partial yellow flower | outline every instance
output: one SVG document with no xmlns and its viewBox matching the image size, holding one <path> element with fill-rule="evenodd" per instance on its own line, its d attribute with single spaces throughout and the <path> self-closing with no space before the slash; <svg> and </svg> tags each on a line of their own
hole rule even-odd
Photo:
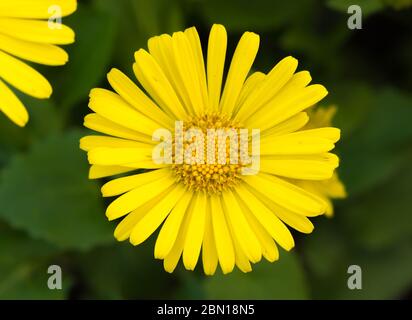
<svg viewBox="0 0 412 320">
<path fill-rule="evenodd" d="M 52 93 L 52 88 L 47 79 L 32 67 L 19 59 L 21 59 L 36 63 L 53 66 L 64 65 L 68 60 L 68 54 L 56 45 L 70 44 L 74 42 L 74 33 L 69 27 L 57 24 L 52 20 L 59 15 L 63 17 L 69 15 L 75 11 L 77 6 L 77 0 L 0 0 L 0 110 L 16 124 L 23 127 L 29 119 L 28 112 L 22 103 L 9 87 L 9 85 L 26 94 L 39 99 L 48 99 Z"/>
<path fill-rule="evenodd" d="M 334 172 L 333 176 L 329 179 L 320 181 L 310 181 L 308 180 L 296 181 L 297 184 L 303 188 L 315 194 L 324 200 L 327 205 L 325 214 L 329 217 L 333 216 L 334 210 L 332 199 L 341 199 L 347 196 L 345 187 L 339 178 L 337 172 Z M 310 120 L 304 129 L 314 129 L 332 125 L 332 120 L 338 109 L 334 106 L 329 106 L 327 107 L 318 107 L 309 109 L 308 112 Z"/>
<path fill-rule="evenodd" d="M 117 197 L 108 207 L 106 213 L 109 220 L 122 219 L 113 233 L 118 241 L 130 240 L 133 245 L 141 244 L 160 227 L 154 250 L 155 258 L 164 260 L 165 271 L 173 272 L 181 256 L 186 269 L 194 270 L 201 253 L 204 272 L 208 275 L 214 274 L 219 264 L 224 274 L 231 272 L 235 265 L 244 272 L 252 271 L 251 263 L 257 263 L 263 257 L 272 262 L 279 258 L 278 245 L 289 252 L 294 246 L 294 240 L 287 225 L 303 233 L 310 233 L 314 228 L 308 217 L 324 214 L 327 204 L 319 197 L 290 182 L 289 179 L 323 180 L 331 178 L 339 161 L 338 157 L 330 152 L 340 137 L 340 129 L 330 127 L 302 130 L 309 118 L 305 110 L 318 102 L 327 95 L 327 90 L 320 84 L 309 85 L 311 77 L 308 71 L 296 72 L 298 61 L 292 57 L 283 58 L 268 74 L 257 72 L 248 75 L 259 48 L 259 36 L 251 32 L 244 33 L 237 46 L 224 83 L 227 35 L 223 25 L 214 25 L 210 33 L 205 67 L 200 39 L 194 27 L 170 35 L 164 34 L 148 40 L 149 51 L 140 48 L 135 54 L 134 73 L 143 90 L 119 70 L 113 68 L 108 75 L 108 80 L 114 91 L 96 88 L 91 91 L 89 106 L 93 112 L 85 117 L 84 126 L 104 134 L 82 137 L 79 147 L 88 152 L 88 159 L 91 165 L 89 177 L 93 179 L 123 174 L 102 186 L 102 194 L 106 197 Z M 201 137 L 214 129 L 225 133 L 232 132 L 237 143 L 237 132 L 260 130 L 260 153 L 254 153 L 253 145 L 258 134 L 249 135 L 245 141 L 252 146 L 252 152 L 238 153 L 232 158 L 231 148 L 227 148 L 227 139 L 209 144 Z M 162 156 L 172 155 L 173 163 L 159 162 L 154 154 L 159 146 L 157 132 L 173 132 L 173 151 L 165 148 Z M 245 171 L 254 167 L 255 160 L 261 164 L 258 171 L 246 176 Z M 185 134 L 184 153 L 178 150 L 182 130 Z M 223 163 L 210 161 L 217 153 L 223 157 Z M 189 129 L 195 130 L 198 135 L 187 140 Z M 188 162 L 193 156 L 206 162 Z M 241 157 L 251 156 L 252 164 Z M 201 148 L 206 146 L 207 153 L 201 153 Z M 178 161 L 184 154 L 185 162 Z M 200 148 L 193 150 L 193 143 Z M 177 123 L 183 123 L 179 130 Z"/>
</svg>

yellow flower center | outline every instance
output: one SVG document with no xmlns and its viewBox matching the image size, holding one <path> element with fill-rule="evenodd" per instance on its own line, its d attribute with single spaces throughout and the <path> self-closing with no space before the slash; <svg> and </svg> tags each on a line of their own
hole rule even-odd
<svg viewBox="0 0 412 320">
<path fill-rule="evenodd" d="M 240 128 L 239 124 L 228 118 L 215 113 L 193 118 L 183 123 L 184 132 L 190 129 L 199 129 L 205 138 L 200 142 L 204 152 L 202 159 L 204 163 L 195 160 L 198 155 L 192 146 L 196 143 L 196 135 L 191 140 L 183 142 L 183 151 L 185 155 L 189 147 L 193 157 L 193 163 L 188 163 L 187 159 L 181 164 L 174 164 L 173 168 L 178 180 L 185 185 L 188 189 L 198 191 L 203 190 L 210 194 L 220 193 L 225 189 L 232 187 L 239 182 L 241 173 L 242 165 L 238 147 L 235 154 L 231 148 L 231 143 L 235 142 L 239 147 L 239 132 Z M 210 129 L 217 133 L 212 139 L 210 135 Z M 234 137 L 229 136 L 234 133 L 236 133 Z"/>
</svg>

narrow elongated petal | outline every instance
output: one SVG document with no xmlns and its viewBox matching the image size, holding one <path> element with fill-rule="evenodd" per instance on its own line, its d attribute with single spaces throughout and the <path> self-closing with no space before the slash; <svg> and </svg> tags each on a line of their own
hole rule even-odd
<svg viewBox="0 0 412 320">
<path fill-rule="evenodd" d="M 19 58 L 33 62 L 41 64 L 54 66 L 63 65 L 67 62 L 69 58 L 66 51 L 55 45 L 31 42 L 0 34 L 0 49 Z"/>
<path fill-rule="evenodd" d="M 294 179 L 315 180 L 321 180 L 330 179 L 332 176 L 339 163 L 339 159 L 336 155 L 329 153 L 324 154 L 308 155 L 299 156 L 297 155 L 292 155 L 263 157 L 261 160 L 260 170 L 263 172 Z"/>
<path fill-rule="evenodd" d="M 199 68 L 197 66 L 197 60 L 188 38 L 184 32 L 177 32 L 173 34 L 172 41 L 172 48 L 177 68 L 190 101 L 190 109 L 194 110 L 195 114 L 200 115 L 204 112 L 206 106 L 203 94 L 203 84 L 200 80 L 201 77 Z"/>
<path fill-rule="evenodd" d="M 185 190 L 183 186 L 177 185 L 147 212 L 145 216 L 139 221 L 133 229 L 130 236 L 130 242 L 134 245 L 138 245 L 144 241 L 157 229 L 167 216 L 179 200 L 183 194 Z"/>
<path fill-rule="evenodd" d="M 77 6 L 77 0 L 13 0 L 9 1 L 0 1 L 0 16 L 7 17 L 19 18 L 40 19 L 49 19 L 53 14 L 57 14 L 62 17 L 72 14 L 76 10 Z"/>
<path fill-rule="evenodd" d="M 179 120 L 185 120 L 187 117 L 185 110 L 178 98 L 170 83 L 161 68 L 155 60 L 147 51 L 140 49 L 135 54 L 135 58 L 136 62 L 133 67 L 136 77 L 145 89 L 158 104 L 162 107 L 165 112 Z"/>
<path fill-rule="evenodd" d="M 289 230 L 270 209 L 266 206 L 249 190 L 245 186 L 241 185 L 236 188 L 236 192 L 240 198 L 245 200 L 244 203 L 250 210 L 253 214 L 266 230 L 278 244 L 288 251 L 294 247 L 294 240 Z"/>
<path fill-rule="evenodd" d="M 216 247 L 219 263 L 224 274 L 231 272 L 233 270 L 235 263 L 235 253 L 229 229 L 226 221 L 225 214 L 222 208 L 220 197 L 213 194 L 210 199 L 211 203 L 212 222 Z"/>
<path fill-rule="evenodd" d="M 118 166 L 107 166 L 93 165 L 90 167 L 89 174 L 89 179 L 95 179 L 112 176 L 115 175 L 132 171 L 134 170 L 133 168 Z"/>
<path fill-rule="evenodd" d="M 261 109 L 260 112 L 256 112 L 255 114 L 245 121 L 248 127 L 258 128 L 262 131 L 272 127 L 282 122 L 317 103 L 327 95 L 327 90 L 322 85 L 314 84 L 316 85 L 311 85 L 301 90 L 296 90 L 290 95 L 280 95 L 270 101 L 265 109 Z"/>
<path fill-rule="evenodd" d="M 174 178 L 169 176 L 164 178 L 150 182 L 132 190 L 126 193 L 119 197 L 111 203 L 108 207 L 106 211 L 106 215 L 110 221 L 111 220 L 116 219 L 134 210 L 149 200 L 150 200 L 166 190 L 175 182 Z"/>
<path fill-rule="evenodd" d="M 235 51 L 229 70 L 220 104 L 220 110 L 227 115 L 231 115 L 235 106 L 243 85 L 255 58 L 259 47 L 259 36 L 250 32 L 244 33 L 239 42 Z"/>
<path fill-rule="evenodd" d="M 70 44 L 74 42 L 75 36 L 73 30 L 66 26 L 61 24 L 59 28 L 50 28 L 48 21 L 28 20 L 24 19 L 0 18 L 0 29 L 2 33 L 19 39 L 32 42 L 54 44 Z"/>
<path fill-rule="evenodd" d="M 223 200 L 225 211 L 233 227 L 233 232 L 235 233 L 243 252 L 244 252 L 248 259 L 253 262 L 257 262 L 261 260 L 262 251 L 259 242 L 250 226 L 245 218 L 241 208 L 238 203 L 235 197 L 231 191 L 226 191 L 228 192 L 223 193 Z"/>
<path fill-rule="evenodd" d="M 261 85 L 257 88 L 246 98 L 244 103 L 239 107 L 239 111 L 235 118 L 241 122 L 252 114 L 273 98 L 292 77 L 297 67 L 298 61 L 292 57 L 286 57 L 277 64 L 265 77 Z"/>
<path fill-rule="evenodd" d="M 214 235 L 213 229 L 211 208 L 210 205 L 210 199 L 208 199 L 208 204 L 206 216 L 206 221 L 204 238 L 202 246 L 202 256 L 203 268 L 206 275 L 212 275 L 215 273 L 218 263 L 218 257 Z"/>
<path fill-rule="evenodd" d="M 95 148 L 88 152 L 88 159 L 90 164 L 105 165 L 126 165 L 135 162 L 146 160 L 151 160 L 151 156 L 152 148 L 127 148 L 123 147 L 115 148 L 101 147 L 99 148 Z"/>
<path fill-rule="evenodd" d="M 41 74 L 31 67 L 17 59 L 1 51 L 0 52 L 0 77 L 17 89 L 29 95 L 40 99 L 49 98 L 52 93 L 52 88 L 48 81 Z"/>
<path fill-rule="evenodd" d="M 86 136 L 80 139 L 80 148 L 83 150 L 88 151 L 95 148 L 99 148 L 103 147 L 110 148 L 152 148 L 153 145 L 136 141 L 106 136 L 90 135 L 92 136 Z"/>
<path fill-rule="evenodd" d="M 138 132 L 132 129 L 127 128 L 121 125 L 107 119 L 96 113 L 92 113 L 85 116 L 84 121 L 84 126 L 88 128 L 102 133 L 121 138 L 134 140 L 137 141 L 144 142 L 149 144 L 154 143 L 151 138 L 147 135 Z"/>
<path fill-rule="evenodd" d="M 160 232 L 155 245 L 155 258 L 160 259 L 164 259 L 171 251 L 180 232 L 182 232 L 182 223 L 184 219 L 187 210 L 188 210 L 190 202 L 192 199 L 192 193 L 186 192 L 178 202 L 169 215 L 166 220 Z"/>
<path fill-rule="evenodd" d="M 148 117 L 152 120 L 159 123 L 164 126 L 168 128 L 173 128 L 173 122 L 171 118 L 166 114 L 132 81 L 123 73 L 120 70 L 113 68 L 107 75 L 108 80 L 113 89 L 130 105 L 140 112 Z"/>
<path fill-rule="evenodd" d="M 146 116 L 134 109 L 124 100 L 117 94 L 105 89 L 93 89 L 90 93 L 89 107 L 95 112 L 107 119 L 130 129 L 134 130 L 151 137 L 155 130 L 162 128 L 162 126 Z"/>
<path fill-rule="evenodd" d="M 291 183 L 285 181 L 274 176 L 270 176 L 262 173 L 257 176 L 246 176 L 244 179 L 249 185 L 269 198 L 273 199 L 282 206 L 293 212 L 301 213 L 302 214 L 306 213 L 315 215 L 323 213 L 325 209 L 325 203 L 313 195 Z"/>
<path fill-rule="evenodd" d="M 218 24 L 214 24 L 211 29 L 208 42 L 207 61 L 207 74 L 208 94 L 209 106 L 212 111 L 218 111 L 221 94 L 221 91 L 223 76 L 225 62 L 227 43 L 227 35 L 226 30 L 223 26 Z"/>
<path fill-rule="evenodd" d="M 166 168 L 164 169 L 160 169 L 147 172 L 119 178 L 112 180 L 103 185 L 101 189 L 103 197 L 105 197 L 118 195 L 139 187 L 156 180 L 166 177 L 170 174 L 170 169 Z"/>
<path fill-rule="evenodd" d="M 207 197 L 205 193 L 199 192 L 194 200 L 190 221 L 189 221 L 187 237 L 185 241 L 183 255 L 183 261 L 186 269 L 190 270 L 194 270 L 197 263 L 201 248 L 203 240 L 206 221 Z"/>
<path fill-rule="evenodd" d="M 26 108 L 24 106 L 8 86 L 0 79 L 0 111 L 1 111 L 16 124 L 22 127 L 26 124 L 29 118 Z"/>
<path fill-rule="evenodd" d="M 249 76 L 246 80 L 239 95 L 239 97 L 234 111 L 235 115 L 239 110 L 240 108 L 250 96 L 252 94 L 261 86 L 266 76 L 264 73 L 260 72 L 255 72 Z"/>
</svg>

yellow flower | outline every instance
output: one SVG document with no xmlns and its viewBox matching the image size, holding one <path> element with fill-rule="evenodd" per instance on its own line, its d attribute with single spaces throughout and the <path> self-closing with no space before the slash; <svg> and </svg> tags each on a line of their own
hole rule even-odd
<svg viewBox="0 0 412 320">
<path fill-rule="evenodd" d="M 296 181 L 297 184 L 303 188 L 315 194 L 323 199 L 327 205 L 325 214 L 329 217 L 333 216 L 334 210 L 331 199 L 341 199 L 347 196 L 344 184 L 339 179 L 337 172 L 336 171 L 330 179 L 319 181 L 310 181 L 306 180 Z M 327 107 L 318 107 L 315 109 L 312 108 L 307 111 L 311 119 L 303 129 L 314 129 L 332 125 L 332 120 L 337 110 L 335 106 L 331 106 Z"/>
<path fill-rule="evenodd" d="M 262 256 L 273 263 L 279 256 L 277 245 L 288 251 L 294 247 L 294 239 L 286 225 L 304 233 L 310 233 L 314 228 L 308 217 L 324 214 L 327 204 L 319 197 L 286 180 L 291 179 L 323 180 L 330 178 L 338 164 L 338 157 L 329 152 L 340 137 L 340 129 L 328 127 L 310 130 L 301 130 L 309 120 L 306 110 L 327 95 L 326 89 L 320 84 L 309 85 L 311 78 L 308 71 L 296 72 L 297 60 L 291 57 L 283 58 L 267 75 L 257 71 L 248 76 L 259 47 L 259 36 L 251 32 L 243 33 L 235 51 L 223 86 L 227 40 L 226 29 L 221 25 L 213 25 L 209 36 L 206 67 L 198 34 L 194 27 L 169 35 L 165 34 L 148 39 L 149 52 L 141 49 L 135 53 L 134 72 L 144 91 L 117 69 L 111 69 L 107 78 L 115 92 L 99 88 L 91 90 L 89 106 L 94 112 L 85 117 L 85 126 L 106 135 L 88 136 L 81 138 L 80 147 L 88 153 L 91 179 L 123 174 L 102 186 L 102 194 L 106 197 L 119 196 L 108 207 L 106 213 L 109 220 L 123 218 L 113 233 L 118 241 L 129 240 L 134 246 L 142 243 L 161 226 L 154 249 L 155 258 L 164 259 L 164 269 L 170 273 L 174 270 L 181 256 L 186 269 L 193 271 L 202 252 L 204 273 L 213 275 L 219 263 L 223 273 L 230 273 L 235 265 L 244 272 L 252 271 L 251 264 L 260 261 Z M 227 147 L 225 133 L 233 133 L 235 145 L 240 141 L 241 152 L 232 157 L 232 149 Z M 209 134 L 213 129 L 223 133 L 224 139 L 209 143 Z M 208 160 L 223 154 L 223 163 Z M 166 132 L 172 132 L 173 148 L 169 150 L 170 142 Z M 163 128 L 164 138 L 159 146 L 159 128 Z M 246 128 L 249 134 L 242 144 L 242 133 Z M 157 161 L 162 157 L 172 159 L 173 163 Z M 124 175 L 138 169 L 151 169 L 129 175 Z M 163 142 L 163 153 L 156 153 Z M 179 149 L 184 136 L 184 151 Z M 260 148 L 260 152 L 254 152 L 254 145 Z M 256 162 L 260 170 L 254 172 Z M 207 133 L 207 142 L 201 138 Z M 206 153 L 201 151 L 206 144 Z"/>
<path fill-rule="evenodd" d="M 19 59 L 41 64 L 54 66 L 63 65 L 68 61 L 68 54 L 56 45 L 74 43 L 74 32 L 66 26 L 57 23 L 57 19 L 70 14 L 76 10 L 77 0 L 0 0 L 0 110 L 15 123 L 20 126 L 24 126 L 29 118 L 26 108 L 6 83 L 20 91 L 35 98 L 42 99 L 49 98 L 52 93 L 52 88 L 47 79 L 33 68 Z"/>
</svg>

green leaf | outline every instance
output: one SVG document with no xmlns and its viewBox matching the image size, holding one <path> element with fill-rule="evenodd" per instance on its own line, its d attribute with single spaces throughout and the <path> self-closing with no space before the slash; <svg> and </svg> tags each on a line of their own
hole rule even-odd
<svg viewBox="0 0 412 320">
<path fill-rule="evenodd" d="M 147 42 L 149 38 L 164 33 L 171 33 L 183 29 L 184 24 L 181 6 L 179 1 L 157 0 L 148 1 L 144 0 L 126 0 L 122 1 L 114 0 L 95 0 L 93 3 L 97 9 L 105 12 L 114 19 L 117 27 L 116 41 L 116 45 L 114 49 L 114 56 L 115 64 L 124 72 L 133 78 L 132 64 L 134 60 L 133 53 L 141 48 L 147 49 Z"/>
<path fill-rule="evenodd" d="M 14 227 L 27 231 L 32 237 L 43 239 L 63 248 L 87 249 L 99 244 L 106 243 L 112 239 L 111 228 L 104 215 L 100 192 L 96 183 L 87 179 L 88 166 L 85 155 L 79 150 L 78 141 L 82 134 L 78 132 L 70 132 L 66 134 L 53 136 L 33 144 L 29 152 L 12 159 L 9 165 L 3 172 L 0 182 L 0 201 L 1 205 L 0 216 Z"/>
<path fill-rule="evenodd" d="M 254 265 L 251 273 L 245 274 L 236 269 L 230 274 L 226 275 L 218 274 L 212 277 L 204 279 L 204 283 L 207 299 L 308 299 L 308 292 L 304 271 L 296 254 L 292 252 L 282 252 L 278 262 L 270 263 L 266 261 L 262 261 Z"/>
<path fill-rule="evenodd" d="M 76 42 L 67 48 L 70 58 L 68 64 L 58 70 L 58 76 L 55 82 L 55 96 L 60 107 L 64 109 L 72 107 L 87 98 L 90 89 L 98 85 L 101 80 L 108 70 L 114 44 L 114 39 L 116 26 L 112 17 L 104 12 L 94 9 L 89 6 L 79 4 L 78 10 L 74 14 L 64 19 L 64 23 L 72 27 L 76 34 Z"/>
<path fill-rule="evenodd" d="M 16 93 L 28 110 L 30 118 L 25 128 L 20 128 L 0 113 L 0 168 L 7 163 L 12 153 L 27 149 L 32 140 L 45 138 L 48 134 L 53 134 L 60 131 L 63 126 L 62 118 L 52 100 L 40 100 L 29 97 L 17 92 Z"/>
<path fill-rule="evenodd" d="M 350 233 L 339 231 L 339 223 L 334 223 L 333 227 L 329 221 L 328 223 L 319 224 L 316 231 L 304 244 L 303 252 L 309 273 L 311 288 L 315 299 L 392 299 L 401 297 L 412 283 L 412 247 L 411 238 L 403 242 L 398 242 L 394 246 L 376 250 L 363 250 L 353 243 Z M 347 272 L 350 265 L 358 265 L 361 269 L 362 289 L 349 289 L 347 285 L 348 278 L 352 275 Z"/>
<path fill-rule="evenodd" d="M 390 181 L 368 193 L 349 203 L 342 207 L 343 212 L 340 215 L 344 228 L 350 232 L 355 241 L 365 247 L 375 249 L 389 246 L 406 241 L 412 237 L 411 211 L 410 194 L 410 190 L 412 178 L 412 171 L 409 165 L 400 170 Z M 412 161 L 412 157 L 408 157 L 406 161 L 410 163 Z"/>
<path fill-rule="evenodd" d="M 341 173 L 349 194 L 352 196 L 365 192 L 383 183 L 393 176 L 404 165 L 408 158 L 407 155 L 410 151 L 409 145 L 412 140 L 412 128 L 409 123 L 412 116 L 412 108 L 410 104 L 411 97 L 392 89 L 386 89 L 377 94 L 373 102 L 373 107 L 369 109 L 369 113 L 360 127 L 342 141 L 340 150 L 342 154 Z"/>
<path fill-rule="evenodd" d="M 85 289 L 81 298 L 108 299 L 163 299 L 170 298 L 173 292 L 172 286 L 177 282 L 175 275 L 166 273 L 163 269 L 162 261 L 153 259 L 153 241 L 149 241 L 135 248 L 129 243 L 117 243 L 111 246 L 100 247 L 95 249 L 88 253 L 80 254 L 77 258 L 78 263 L 82 277 L 86 281 L 82 285 Z"/>
<path fill-rule="evenodd" d="M 48 266 L 53 264 L 52 256 L 57 250 L 44 241 L 31 239 L 21 232 L 15 231 L 0 223 L 0 275 L 0 299 L 61 299 L 65 298 L 71 286 L 71 280 L 70 275 L 63 274 L 62 279 L 62 290 L 50 290 L 47 285 L 47 281 L 50 274 L 47 273 Z"/>
</svg>

